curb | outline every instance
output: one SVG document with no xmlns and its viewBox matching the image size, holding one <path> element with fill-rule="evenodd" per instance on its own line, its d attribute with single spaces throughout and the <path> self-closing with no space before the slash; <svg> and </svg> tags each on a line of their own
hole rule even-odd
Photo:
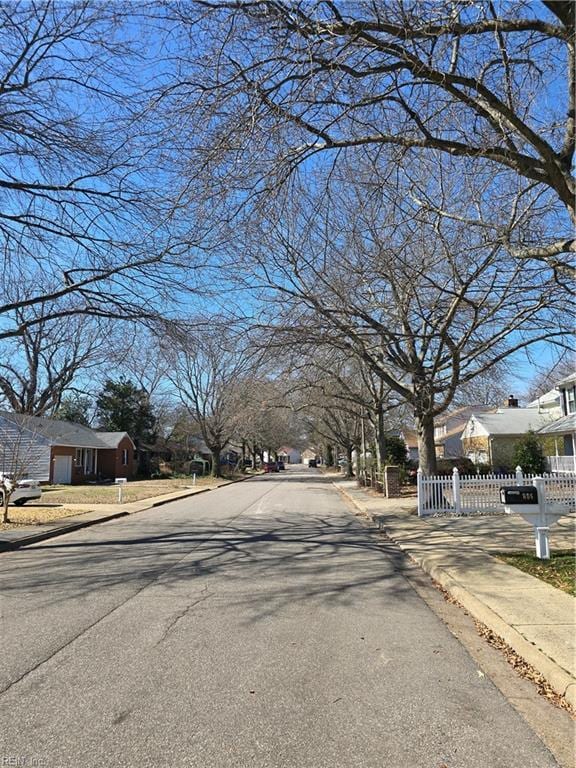
<svg viewBox="0 0 576 768">
<path fill-rule="evenodd" d="M 494 611 L 458 582 L 442 567 L 428 562 L 427 557 L 420 557 L 416 555 L 394 538 L 393 534 L 387 531 L 388 535 L 402 550 L 410 555 L 424 571 L 443 587 L 475 618 L 486 626 L 505 641 L 509 646 L 542 675 L 556 692 L 565 698 L 572 707 L 576 708 L 576 682 L 572 676 L 525 638 L 515 629 L 504 621 Z"/>
<path fill-rule="evenodd" d="M 90 520 L 78 521 L 49 530 L 38 532 L 14 541 L 2 540 L 0 535 L 0 553 L 13 551 L 29 545 L 70 533 L 83 528 L 87 528 L 100 523 L 107 522 L 154 508 L 173 502 L 199 495 L 238 483 L 253 479 L 251 475 L 216 487 L 187 492 L 175 498 L 160 499 L 143 508 L 131 511 L 127 510 L 112 513 Z"/>
<path fill-rule="evenodd" d="M 4 540 L 0 540 L 0 552 L 11 551 L 52 538 L 72 532 L 79 529 L 90 527 L 96 524 L 112 520 L 129 515 L 130 513 L 126 511 L 111 513 L 108 515 L 91 520 L 81 521 L 61 526 L 52 530 L 35 533 L 12 542 Z"/>
<path fill-rule="evenodd" d="M 337 487 L 338 491 L 358 509 L 367 514 L 371 521 L 378 525 L 401 550 L 408 555 L 433 579 L 445 589 L 476 619 L 484 624 L 507 643 L 511 648 L 538 672 L 542 675 L 555 691 L 565 699 L 576 710 L 576 681 L 571 675 L 503 620 L 490 608 L 450 575 L 444 568 L 431 561 L 428 557 L 417 554 L 407 545 L 396 537 L 387 527 L 383 516 L 377 519 L 344 489 Z"/>
</svg>

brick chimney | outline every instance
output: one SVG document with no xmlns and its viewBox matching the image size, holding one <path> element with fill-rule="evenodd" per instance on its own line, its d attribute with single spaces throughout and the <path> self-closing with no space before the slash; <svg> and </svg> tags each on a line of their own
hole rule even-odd
<svg viewBox="0 0 576 768">
<path fill-rule="evenodd" d="M 516 398 L 512 395 L 511 394 L 508 398 L 507 405 L 508 408 L 518 408 L 518 399 Z"/>
</svg>

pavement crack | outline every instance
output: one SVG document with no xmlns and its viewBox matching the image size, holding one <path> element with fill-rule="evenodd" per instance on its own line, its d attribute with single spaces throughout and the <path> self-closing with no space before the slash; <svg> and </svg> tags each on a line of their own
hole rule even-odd
<svg viewBox="0 0 576 768">
<path fill-rule="evenodd" d="M 170 633 L 174 631 L 174 629 L 179 622 L 189 614 L 192 609 L 193 609 L 199 604 L 207 600 L 212 595 L 208 593 L 189 604 L 181 610 L 172 615 L 165 627 L 162 635 L 158 641 L 154 644 L 157 646 L 164 642 Z"/>
<path fill-rule="evenodd" d="M 87 625 L 81 628 L 58 647 L 13 679 L 8 681 L 4 685 L 0 684 L 0 697 L 38 671 L 88 633 L 99 624 L 118 612 L 128 603 L 136 598 L 143 592 L 155 583 L 161 583 L 168 573 L 176 568 L 194 552 L 202 546 L 203 542 L 190 548 L 186 553 L 179 557 L 161 573 L 149 578 L 136 590 Z M 239 518 L 263 498 L 271 493 L 278 487 L 278 483 L 274 483 L 271 488 L 265 490 L 256 503 L 252 502 L 221 523 L 220 531 L 224 529 Z M 218 531 L 211 535 L 208 540 L 212 539 L 218 535 Z M 208 594 L 198 601 L 206 599 Z"/>
<path fill-rule="evenodd" d="M 129 717 L 133 710 L 129 709 L 119 713 L 118 715 L 114 717 L 112 721 L 112 725 L 115 726 L 122 724 Z"/>
</svg>

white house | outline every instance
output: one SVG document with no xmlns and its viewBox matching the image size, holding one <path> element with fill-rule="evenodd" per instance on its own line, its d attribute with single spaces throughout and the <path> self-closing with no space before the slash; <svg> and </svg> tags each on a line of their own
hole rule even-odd
<svg viewBox="0 0 576 768">
<path fill-rule="evenodd" d="M 559 399 L 560 405 L 560 412 L 555 420 L 539 429 L 539 434 L 554 439 L 554 454 L 547 457 L 550 469 L 554 473 L 576 472 L 576 372 L 564 378 L 558 383 L 555 391 Z"/>
<path fill-rule="evenodd" d="M 456 458 L 464 455 L 462 443 L 462 436 L 466 425 L 471 415 L 492 412 L 496 410 L 495 406 L 479 405 L 472 405 L 468 406 L 464 406 L 443 414 L 435 420 L 434 440 L 437 458 Z"/>
<path fill-rule="evenodd" d="M 556 388 L 554 388 L 529 403 L 527 407 L 537 409 L 543 413 L 549 413 L 551 417 L 556 419 L 562 416 L 561 392 Z"/>
<path fill-rule="evenodd" d="M 278 458 L 286 463 L 293 464 L 299 464 L 302 462 L 302 458 L 300 450 L 288 446 L 284 446 L 279 449 L 278 454 Z"/>
</svg>

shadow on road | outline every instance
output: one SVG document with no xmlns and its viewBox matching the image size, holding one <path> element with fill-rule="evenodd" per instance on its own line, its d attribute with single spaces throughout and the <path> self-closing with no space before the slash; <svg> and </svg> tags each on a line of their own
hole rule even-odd
<svg viewBox="0 0 576 768">
<path fill-rule="evenodd" d="M 208 589 L 212 595 L 244 608 L 247 620 L 255 622 L 297 602 L 308 601 L 316 605 L 349 604 L 365 599 L 369 588 L 377 589 L 385 580 L 397 599 L 411 590 L 398 574 L 405 557 L 391 542 L 377 535 L 349 516 L 321 516 L 292 512 L 276 516 L 243 515 L 228 522 L 161 522 L 161 533 L 159 524 L 139 522 L 139 535 L 113 536 L 108 528 L 109 539 L 98 536 L 80 541 L 62 540 L 36 547 L 19 557 L 18 568 L 3 574 L 3 591 L 5 595 L 42 590 L 42 607 L 73 598 L 89 599 L 92 593 L 112 588 L 129 586 L 139 590 L 154 585 L 191 591 Z"/>
</svg>

